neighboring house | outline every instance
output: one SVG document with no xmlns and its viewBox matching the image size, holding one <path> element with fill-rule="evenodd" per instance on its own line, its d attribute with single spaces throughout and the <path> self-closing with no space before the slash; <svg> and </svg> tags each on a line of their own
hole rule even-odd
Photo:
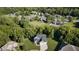
<svg viewBox="0 0 79 59">
<path fill-rule="evenodd" d="M 13 13 L 7 15 L 10 15 L 8 16 L 14 17 L 17 15 L 15 13 L 11 14 Z"/>
<path fill-rule="evenodd" d="M 60 51 L 79 51 L 79 47 L 77 47 L 73 45 L 67 44 L 69 45 L 64 45 L 66 46 L 62 47 Z"/>
<path fill-rule="evenodd" d="M 70 23 L 72 20 L 72 16 L 69 15 L 65 17 L 69 20 Z"/>
<path fill-rule="evenodd" d="M 64 23 L 61 21 L 61 17 L 63 17 L 59 15 L 55 15 L 54 17 L 54 21 L 53 19 L 52 24 L 56 25 L 60 25 Z"/>
<path fill-rule="evenodd" d="M 32 14 L 24 17 L 28 19 L 31 21 L 37 16 Z"/>
<path fill-rule="evenodd" d="M 14 42 L 15 41 L 11 41 L 9 42 L 2 47 L 1 46 L 0 51 L 16 51 L 16 47 L 18 47 L 18 43 Z"/>
<path fill-rule="evenodd" d="M 73 22 L 78 22 L 79 24 L 79 20 L 73 20 Z"/>
<path fill-rule="evenodd" d="M 3 16 L 15 17 L 16 17 L 16 14 L 15 13 L 11 14 L 13 13 L 9 14 L 7 14 Z"/>
<path fill-rule="evenodd" d="M 47 19 L 44 15 L 40 17 L 40 20 L 43 22 L 47 22 Z"/>
<path fill-rule="evenodd" d="M 22 20 L 22 15 L 19 15 L 18 18 L 19 21 Z"/>
<path fill-rule="evenodd" d="M 39 13 L 35 11 L 30 12 L 35 15 L 37 15 Z"/>
<path fill-rule="evenodd" d="M 48 49 L 47 40 L 46 35 L 44 34 L 38 34 L 34 39 L 34 41 L 36 45 L 36 46 L 40 46 L 40 51 L 44 51 Z"/>
<path fill-rule="evenodd" d="M 40 51 L 44 51 L 48 49 L 48 47 L 47 42 L 42 42 L 44 41 L 40 42 Z"/>
<path fill-rule="evenodd" d="M 62 17 L 61 15 L 56 15 L 58 14 L 54 15 L 54 17 L 58 19 Z"/>
<path fill-rule="evenodd" d="M 51 15 L 49 13 L 45 13 L 45 15 Z"/>
<path fill-rule="evenodd" d="M 38 45 L 40 44 L 38 43 L 42 42 L 40 41 L 47 42 L 47 39 L 45 34 L 38 34 L 34 39 L 35 44 Z"/>
<path fill-rule="evenodd" d="M 70 21 L 68 19 L 64 19 L 64 23 L 68 23 Z"/>
</svg>

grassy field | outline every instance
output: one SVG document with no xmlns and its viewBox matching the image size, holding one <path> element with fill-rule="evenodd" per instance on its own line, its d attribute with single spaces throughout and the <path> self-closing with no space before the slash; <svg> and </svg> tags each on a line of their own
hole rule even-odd
<svg viewBox="0 0 79 59">
<path fill-rule="evenodd" d="M 57 45 L 57 41 L 53 40 L 50 38 L 48 38 L 48 51 L 54 51 L 54 49 L 55 49 Z"/>
</svg>

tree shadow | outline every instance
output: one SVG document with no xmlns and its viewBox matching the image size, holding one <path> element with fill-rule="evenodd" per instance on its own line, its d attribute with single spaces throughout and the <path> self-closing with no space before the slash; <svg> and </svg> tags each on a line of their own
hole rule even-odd
<svg viewBox="0 0 79 59">
<path fill-rule="evenodd" d="M 73 27 L 79 28 L 79 22 L 73 23 L 76 25 Z"/>
<path fill-rule="evenodd" d="M 36 37 L 36 35 L 33 36 L 28 39 L 32 42 L 34 42 L 34 37 Z"/>
<path fill-rule="evenodd" d="M 66 45 L 68 45 L 66 43 L 62 42 L 58 42 L 57 47 L 56 45 L 55 51 L 57 51 L 61 50 L 61 48 L 65 46 Z"/>
</svg>

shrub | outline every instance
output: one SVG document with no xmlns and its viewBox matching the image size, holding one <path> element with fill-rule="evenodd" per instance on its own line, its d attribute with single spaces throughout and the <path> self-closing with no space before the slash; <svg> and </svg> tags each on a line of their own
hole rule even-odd
<svg viewBox="0 0 79 59">
<path fill-rule="evenodd" d="M 16 22 L 17 26 L 19 24 L 19 20 L 18 17 L 10 17 L 12 18 L 12 22 L 13 20 L 15 24 Z"/>
<path fill-rule="evenodd" d="M 53 22 L 54 21 L 54 17 L 50 15 L 48 16 L 47 17 L 47 21 L 49 22 Z"/>
<path fill-rule="evenodd" d="M 12 31 L 11 35 L 8 36 L 12 39 L 11 40 L 15 41 L 20 42 L 21 40 L 24 36 L 23 29 L 19 27 L 12 27 L 12 28 L 11 32 Z"/>
<path fill-rule="evenodd" d="M 8 37 L 10 37 L 10 39 L 14 41 L 18 41 L 24 36 L 22 28 L 14 26 L 14 27 L 9 26 L 5 25 L 0 25 L 0 31 L 1 31 L 7 34 Z"/>
<path fill-rule="evenodd" d="M 0 47 L 1 47 L 6 44 L 9 40 L 9 38 L 6 33 L 5 33 L 1 31 L 0 32 Z"/>
<path fill-rule="evenodd" d="M 43 34 L 45 34 L 49 37 L 53 36 L 51 34 L 51 33 L 54 28 L 52 26 L 46 25 L 45 24 L 43 31 L 42 29 Z"/>
<path fill-rule="evenodd" d="M 32 42 L 33 41 L 33 37 L 36 35 L 37 29 L 33 27 L 29 27 L 24 29 L 25 37 L 25 38 L 29 38 Z"/>
<path fill-rule="evenodd" d="M 20 27 L 25 28 L 29 26 L 29 21 L 27 19 L 23 19 L 19 21 L 19 23 Z"/>
<path fill-rule="evenodd" d="M 36 29 L 37 32 L 35 33 L 39 33 L 37 34 L 42 33 L 48 35 L 46 36 L 51 36 L 51 34 L 53 27 L 48 24 L 35 21 L 33 22 L 32 22 L 29 24 L 33 27 L 32 28 Z"/>
<path fill-rule="evenodd" d="M 4 16 L 0 16 L 0 25 L 3 25 L 14 26 L 15 23 L 14 23 L 10 17 Z"/>
<path fill-rule="evenodd" d="M 7 34 L 8 36 L 12 34 L 12 28 L 10 26 L 4 25 L 0 25 L 0 31 L 1 31 Z"/>
<path fill-rule="evenodd" d="M 61 35 L 62 35 L 60 31 L 57 29 L 54 31 L 54 39 L 58 41 L 62 41 L 59 39 L 61 39 Z"/>
<path fill-rule="evenodd" d="M 48 38 L 48 43 L 47 41 L 48 47 L 48 51 L 52 51 L 53 50 L 54 51 L 57 46 L 58 42 L 53 39 L 53 40 L 50 38 Z"/>
<path fill-rule="evenodd" d="M 65 42 L 69 44 L 73 44 L 74 45 L 79 46 L 78 42 L 79 44 L 79 29 L 71 27 L 65 26 L 67 27 L 63 27 L 63 26 L 55 30 L 54 35 L 54 39 L 60 42 L 61 41 Z"/>
</svg>

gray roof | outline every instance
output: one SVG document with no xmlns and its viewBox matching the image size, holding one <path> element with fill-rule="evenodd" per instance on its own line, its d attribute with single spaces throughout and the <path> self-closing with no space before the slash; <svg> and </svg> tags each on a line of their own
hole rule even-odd
<svg viewBox="0 0 79 59">
<path fill-rule="evenodd" d="M 64 46 L 60 51 L 79 51 L 79 47 L 77 47 L 73 45 L 67 44 L 69 45 Z"/>
<path fill-rule="evenodd" d="M 32 14 L 25 17 L 29 19 L 29 20 L 35 18 L 37 16 L 33 14 Z"/>
<path fill-rule="evenodd" d="M 41 22 L 42 20 L 46 21 L 46 17 L 45 16 L 41 16 Z"/>
<path fill-rule="evenodd" d="M 53 16 L 56 18 L 61 18 L 62 16 L 57 14 Z"/>
<path fill-rule="evenodd" d="M 38 34 L 34 39 L 34 41 L 38 41 L 36 42 L 43 41 L 47 41 L 46 35 L 44 34 Z"/>
<path fill-rule="evenodd" d="M 69 15 L 65 17 L 68 17 L 66 18 L 73 17 Z"/>
<path fill-rule="evenodd" d="M 75 20 L 72 22 L 79 22 L 79 20 Z"/>
</svg>

